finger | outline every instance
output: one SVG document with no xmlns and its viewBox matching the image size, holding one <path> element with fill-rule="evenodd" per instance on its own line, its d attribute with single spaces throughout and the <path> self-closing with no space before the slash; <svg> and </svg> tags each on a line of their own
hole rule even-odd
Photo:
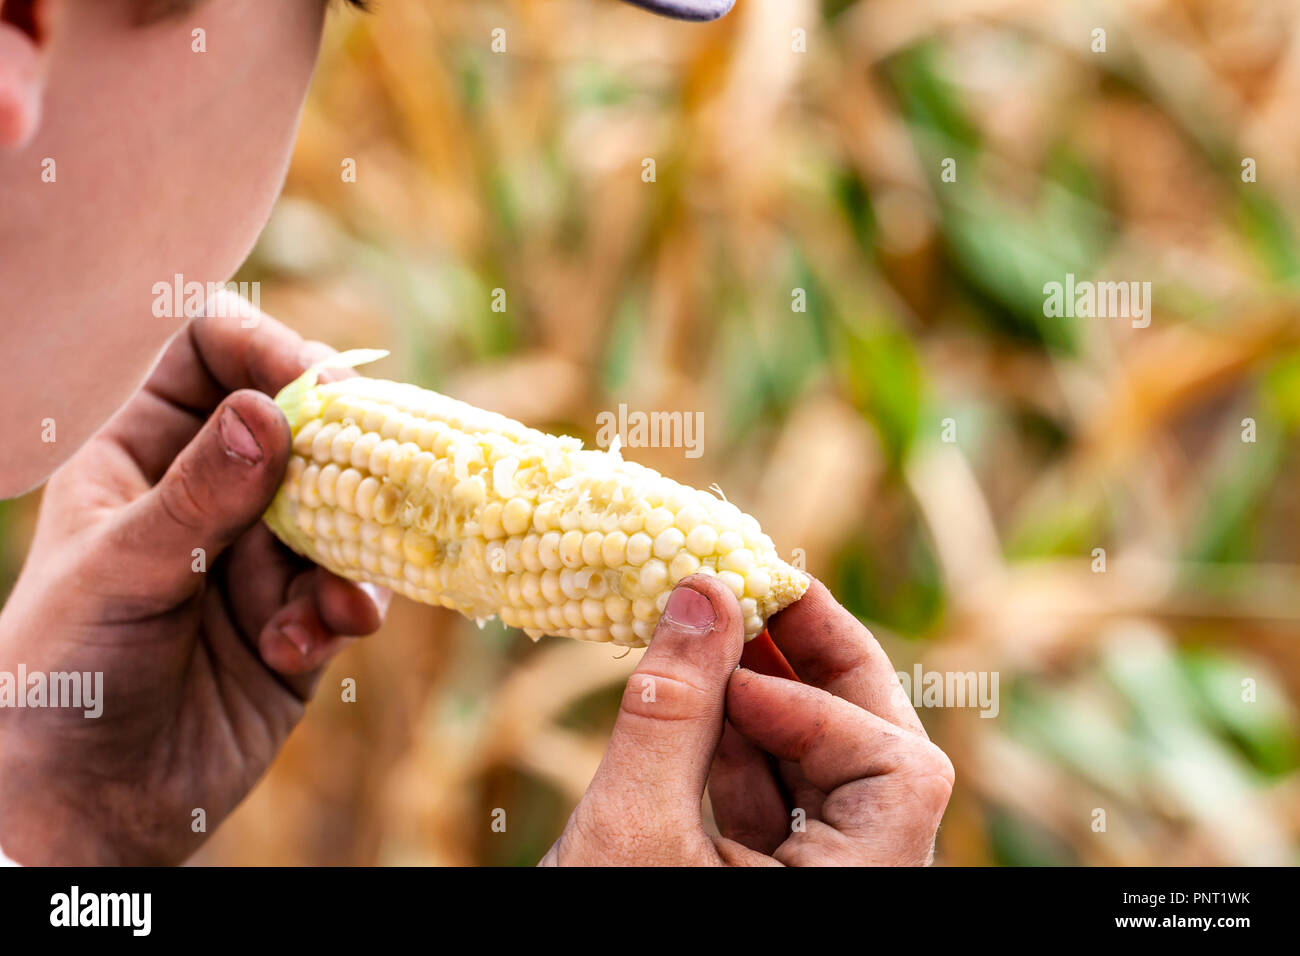
<svg viewBox="0 0 1300 956">
<path fill-rule="evenodd" d="M 211 402 L 214 388 L 220 393 L 246 388 L 256 389 L 272 395 L 296 378 L 310 365 L 333 353 L 333 349 L 318 342 L 305 341 L 297 332 L 255 309 L 251 320 L 241 316 L 206 316 L 195 319 L 188 328 L 191 360 L 180 365 L 181 376 L 159 383 L 170 387 L 166 393 L 180 404 L 204 407 L 204 401 Z M 206 383 L 194 375 L 192 370 L 197 367 L 207 371 Z"/>
<path fill-rule="evenodd" d="M 727 866 L 736 867 L 779 867 L 784 865 L 770 855 L 757 852 L 734 841 L 724 838 L 719 838 L 714 842 L 719 855 Z"/>
<path fill-rule="evenodd" d="M 859 867 L 884 864 L 870 839 L 857 839 L 853 836 L 842 832 L 825 822 L 818 820 L 809 819 L 804 827 L 793 832 L 790 838 L 772 855 L 782 866 L 797 867 Z"/>
<path fill-rule="evenodd" d="M 821 821 L 849 839 L 858 864 L 923 866 L 932 863 L 936 834 L 951 795 L 953 780 L 951 766 L 936 747 L 937 758 L 928 761 L 918 756 L 917 766 L 930 765 L 928 773 L 917 770 L 884 778 L 863 779 L 844 785 L 827 796 L 823 805 Z M 785 845 L 777 855 L 787 864 L 797 863 L 802 854 L 787 853 L 800 847 Z M 916 738 L 921 748 L 933 748 L 933 744 Z"/>
<path fill-rule="evenodd" d="M 322 568 L 309 565 L 291 580 L 280 604 L 260 631 L 252 632 L 265 662 L 275 671 L 288 675 L 309 674 L 325 664 L 336 653 L 358 636 L 373 633 L 381 624 L 391 598 L 391 591 L 347 581 Z"/>
<path fill-rule="evenodd" d="M 934 744 L 818 688 L 741 670 L 737 671 L 728 687 L 727 714 L 737 731 L 782 760 L 781 772 L 796 807 L 806 809 L 806 819 L 774 853 L 785 864 L 819 861 L 924 864 L 932 856 L 934 836 L 951 793 L 954 777 L 951 762 Z"/>
<path fill-rule="evenodd" d="M 259 522 L 239 537 L 226 553 L 222 568 L 222 589 L 231 617 L 250 647 L 272 616 L 280 610 L 288 600 L 291 583 L 313 566 L 281 544 L 263 522 Z"/>
<path fill-rule="evenodd" d="M 727 716 L 739 732 L 775 757 L 797 763 L 809 783 L 827 794 L 838 786 L 854 780 L 893 773 L 904 769 L 921 745 L 938 750 L 908 731 L 819 688 L 741 670 L 730 680 L 727 696 Z"/>
<path fill-rule="evenodd" d="M 266 666 L 280 676 L 283 682 L 303 700 L 309 699 L 329 662 L 360 635 L 371 633 L 380 626 L 391 598 L 389 590 L 346 581 L 320 568 L 310 568 L 302 572 L 290 582 L 285 600 L 253 636 L 257 652 Z"/>
<path fill-rule="evenodd" d="M 150 485 L 158 480 L 183 446 L 195 435 L 211 412 L 228 393 L 248 387 L 272 395 L 309 366 L 332 352 L 326 345 L 306 341 L 283 324 L 261 314 L 254 328 L 244 328 L 239 317 L 202 317 L 192 321 L 172 339 L 149 379 L 107 426 L 104 436 L 118 443 L 134 461 Z"/>
<path fill-rule="evenodd" d="M 336 633 L 356 636 L 367 635 L 379 630 L 392 599 L 392 592 L 386 588 L 367 583 L 350 581 L 320 567 L 313 570 L 313 592 L 317 611 L 326 625 Z"/>
<path fill-rule="evenodd" d="M 773 641 L 801 679 L 910 731 L 925 736 L 925 731 L 887 655 L 865 626 L 837 602 L 821 582 L 813 579 L 808 590 L 799 601 L 773 616 L 768 624 Z"/>
<path fill-rule="evenodd" d="M 106 425 L 103 436 L 119 445 L 133 461 L 143 480 L 144 487 L 151 487 L 157 482 L 175 457 L 196 435 L 206 419 L 203 413 L 173 404 L 156 393 L 146 384 L 131 397 Z"/>
<path fill-rule="evenodd" d="M 721 733 L 725 688 L 740 656 L 744 632 L 740 609 L 734 595 L 714 577 L 694 576 L 685 579 L 673 590 L 649 647 L 628 683 L 606 753 L 589 792 L 635 818 L 693 820 L 698 827 L 701 801 L 710 763 Z"/>
<path fill-rule="evenodd" d="M 728 721 L 725 725 L 709 772 L 708 789 L 714 818 L 721 836 L 757 851 L 770 854 L 784 841 L 789 831 L 789 818 L 785 801 L 775 780 L 766 754 L 732 727 Z"/>
<path fill-rule="evenodd" d="M 204 571 L 241 533 L 258 521 L 273 497 L 282 478 L 289 453 L 289 429 L 282 414 L 269 397 L 253 391 L 239 391 L 229 397 L 174 460 L 157 485 L 119 512 L 113 532 L 120 552 L 138 560 L 121 562 L 125 572 L 132 573 L 142 565 L 148 568 L 147 582 L 151 593 L 171 606 L 198 589 Z"/>
<path fill-rule="evenodd" d="M 826 794 L 810 783 L 797 763 L 787 760 L 777 761 L 779 777 L 788 796 L 787 801 L 793 809 L 802 810 L 806 819 L 820 819 Z"/>
<path fill-rule="evenodd" d="M 953 769 L 946 756 L 930 742 L 818 688 L 740 670 L 733 678 L 728 689 L 727 714 L 739 733 L 783 760 L 782 775 L 793 792 L 796 808 L 807 801 L 807 820 L 774 854 L 786 865 L 830 859 L 840 862 L 927 863 L 932 853 L 934 835 L 953 786 Z M 835 829 L 831 833 L 820 821 Z"/>
<path fill-rule="evenodd" d="M 355 638 L 337 633 L 329 629 L 321 618 L 312 593 L 304 593 L 285 604 L 268 622 L 256 638 L 257 651 L 264 663 L 303 701 L 310 698 L 326 664 Z"/>
<path fill-rule="evenodd" d="M 292 597 L 312 592 L 319 616 L 328 629 L 338 634 L 357 636 L 367 635 L 378 629 L 391 601 L 391 591 L 374 585 L 351 582 L 314 565 L 293 553 L 277 540 L 263 522 L 241 535 L 227 553 L 223 569 L 223 590 L 233 618 L 251 646 L 267 623 Z"/>
<path fill-rule="evenodd" d="M 797 681 L 799 679 L 797 674 L 774 644 L 767 630 L 765 629 L 752 640 L 746 643 L 741 657 L 740 666 L 755 672 Z"/>
</svg>

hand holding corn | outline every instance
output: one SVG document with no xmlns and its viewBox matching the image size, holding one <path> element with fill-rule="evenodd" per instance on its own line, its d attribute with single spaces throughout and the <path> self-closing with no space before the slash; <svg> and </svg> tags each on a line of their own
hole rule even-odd
<svg viewBox="0 0 1300 956">
<path fill-rule="evenodd" d="M 887 656 L 865 627 L 814 580 L 801 600 L 770 619 L 767 634 L 745 645 L 737 601 L 716 577 L 692 576 L 674 590 L 651 643 L 631 677 L 602 763 L 562 834 L 542 863 L 554 865 L 924 865 L 931 860 L 935 835 L 953 784 L 952 763 L 928 738 Z M 706 779 L 717 835 L 705 831 L 700 812 Z"/>
<path fill-rule="evenodd" d="M 78 708 L 21 709 L 0 706 L 0 847 L 23 864 L 178 863 L 206 837 L 191 827 L 193 808 L 203 807 L 210 833 L 258 781 L 299 718 L 323 667 L 349 640 L 379 628 L 388 596 L 331 574 L 286 552 L 260 520 L 283 478 L 291 437 L 280 413 L 268 395 L 329 351 L 264 316 L 253 334 L 238 319 L 198 319 L 174 338 L 148 380 L 110 421 L 57 471 L 45 489 L 30 558 L 0 614 L 0 671 L 102 673 L 101 716 L 88 720 Z"/>
<path fill-rule="evenodd" d="M 363 350 L 337 355 L 307 372 L 276 396 L 293 432 L 293 451 L 284 485 L 265 517 L 269 526 L 292 549 L 344 577 L 380 584 L 425 603 L 443 605 L 480 620 L 496 617 L 537 639 L 546 634 L 638 647 L 646 645 L 674 586 L 692 574 L 714 575 L 740 602 L 745 639 L 756 637 L 770 616 L 798 599 L 808 587 L 808 576 L 780 559 L 772 541 L 752 518 L 716 495 L 691 489 L 621 457 L 618 450 L 584 450 L 577 439 L 547 435 L 505 417 L 415 386 L 360 377 L 318 384 L 318 369 L 363 364 L 387 353 Z"/>
</svg>

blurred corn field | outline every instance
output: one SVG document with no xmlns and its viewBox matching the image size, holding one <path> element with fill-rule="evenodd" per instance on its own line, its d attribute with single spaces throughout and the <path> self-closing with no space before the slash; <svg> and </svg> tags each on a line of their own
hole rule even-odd
<svg viewBox="0 0 1300 956">
<path fill-rule="evenodd" d="M 265 310 L 337 348 L 383 346 L 394 352 L 373 374 L 417 382 L 537 425 L 593 440 L 599 412 L 628 407 L 704 412 L 704 453 L 634 448 L 627 455 L 701 488 L 716 482 L 876 632 L 900 670 L 997 673 L 997 716 L 971 708 L 922 707 L 922 720 L 956 765 L 959 784 L 938 839 L 941 864 L 1276 864 L 1300 860 L 1300 535 L 1300 7 L 1283 0 L 1059 0 L 741 0 L 731 17 L 706 27 L 659 21 L 608 0 L 385 0 L 369 15 L 333 15 L 283 198 L 240 279 L 260 280 Z M 634 655 L 471 623 L 399 600 L 382 632 L 343 654 L 274 770 L 199 856 L 200 863 L 533 864 L 547 850 L 597 765 Z M 1149 327 L 1120 318 L 1045 317 L 1044 285 L 1067 277 L 1152 283 Z M 0 505 L 0 589 L 13 584 L 34 516 L 35 497 Z M 343 678 L 357 679 L 357 702 L 338 699 Z"/>
</svg>

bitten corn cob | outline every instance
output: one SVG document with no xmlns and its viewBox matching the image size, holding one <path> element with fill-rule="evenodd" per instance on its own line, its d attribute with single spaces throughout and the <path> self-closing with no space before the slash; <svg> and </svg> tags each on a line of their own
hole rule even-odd
<svg viewBox="0 0 1300 956">
<path fill-rule="evenodd" d="M 781 560 L 756 520 L 715 495 L 691 489 L 610 451 L 583 450 L 579 439 L 547 435 L 502 416 L 415 386 L 359 377 L 317 385 L 318 368 L 363 364 L 386 353 L 362 350 L 336 355 L 284 389 L 277 398 L 295 435 L 286 479 L 266 515 L 267 524 L 289 547 L 342 576 L 381 584 L 419 601 L 445 606 L 482 621 L 495 616 L 537 639 L 546 634 L 638 647 L 648 642 L 674 584 L 692 573 L 716 574 L 741 601 L 746 640 L 758 634 L 769 616 L 800 598 L 809 584 L 807 575 Z"/>
</svg>

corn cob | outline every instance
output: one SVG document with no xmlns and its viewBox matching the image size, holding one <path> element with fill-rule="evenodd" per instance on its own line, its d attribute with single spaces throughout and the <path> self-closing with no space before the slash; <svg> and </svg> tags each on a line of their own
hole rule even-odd
<svg viewBox="0 0 1300 956">
<path fill-rule="evenodd" d="M 387 353 L 359 350 L 338 355 L 310 370 L 276 396 L 295 436 L 287 476 L 264 520 L 292 549 L 344 577 L 380 584 L 421 602 L 446 606 L 481 622 L 496 616 L 536 640 L 545 634 L 637 647 L 647 644 L 674 584 L 693 573 L 715 574 L 739 598 L 747 640 L 759 634 L 769 616 L 800 598 L 809 584 L 807 575 L 781 560 L 757 521 L 720 497 L 681 485 L 644 466 L 622 459 L 616 446 L 607 451 L 583 450 L 580 439 L 547 435 L 508 418 L 415 386 L 359 377 L 318 385 L 319 368 L 361 365 Z"/>
</svg>

